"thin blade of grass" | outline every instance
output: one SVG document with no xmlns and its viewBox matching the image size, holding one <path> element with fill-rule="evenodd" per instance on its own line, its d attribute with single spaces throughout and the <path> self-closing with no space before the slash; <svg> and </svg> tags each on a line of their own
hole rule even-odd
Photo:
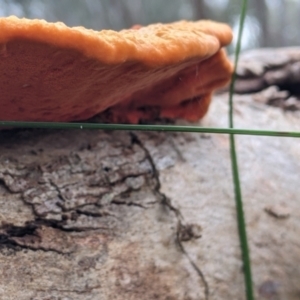
<svg viewBox="0 0 300 300">
<path fill-rule="evenodd" d="M 238 229 L 240 241 L 244 271 L 245 289 L 246 300 L 254 300 L 253 289 L 252 276 L 250 254 L 248 243 L 246 225 L 242 197 L 242 193 L 240 183 L 238 163 L 236 151 L 235 140 L 234 134 L 230 134 L 230 150 L 233 180 L 235 197 L 237 216 Z M 233 95 L 235 83 L 236 76 L 236 72 L 239 56 L 241 48 L 241 42 L 244 23 L 246 15 L 247 5 L 247 0 L 243 0 L 241 13 L 239 25 L 239 29 L 237 43 L 235 51 L 235 56 L 234 71 L 230 87 L 229 106 L 229 127 L 232 128 L 234 127 L 233 113 Z"/>
<path fill-rule="evenodd" d="M 163 125 L 143 125 L 121 124 L 109 124 L 87 123 L 73 123 L 51 122 L 30 122 L 8 121 L 0 121 L 0 127 L 7 128 L 20 128 L 53 129 L 79 129 L 102 130 L 117 130 L 140 131 L 154 131 L 177 132 L 203 133 L 220 134 L 250 135 L 260 136 L 279 137 L 283 137 L 300 138 L 300 132 L 296 131 L 282 131 L 260 130 L 247 129 L 227 128 L 212 128 L 195 126 Z"/>
</svg>

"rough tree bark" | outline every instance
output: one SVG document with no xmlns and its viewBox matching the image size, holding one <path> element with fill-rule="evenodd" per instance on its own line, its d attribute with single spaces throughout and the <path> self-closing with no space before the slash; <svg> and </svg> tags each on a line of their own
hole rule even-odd
<svg viewBox="0 0 300 300">
<path fill-rule="evenodd" d="M 95 299 L 172 299 L 176 300 L 213 299 L 244 299 L 244 287 L 231 175 L 228 136 L 221 135 L 181 133 L 125 132 L 46 130 L 12 130 L 0 132 L 0 267 L 0 298 L 24 300 L 57 299 L 90 300 Z M 299 299 L 300 255 L 300 198 L 299 194 L 300 154 L 299 140 L 289 138 L 238 136 L 237 141 L 240 170 L 253 271 L 256 299 Z M 288 112 L 253 99 L 260 94 L 258 89 L 255 95 L 235 95 L 235 119 L 236 127 L 279 130 L 300 130 L 299 111 Z M 227 127 L 227 93 L 215 96 L 212 106 L 202 125 Z"/>
</svg>

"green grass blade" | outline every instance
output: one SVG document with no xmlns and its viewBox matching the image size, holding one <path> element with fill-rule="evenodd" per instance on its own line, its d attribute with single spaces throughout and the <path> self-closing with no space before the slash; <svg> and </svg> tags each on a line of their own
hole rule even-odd
<svg viewBox="0 0 300 300">
<path fill-rule="evenodd" d="M 154 131 L 177 132 L 205 133 L 220 134 L 250 135 L 260 136 L 300 138 L 300 132 L 296 131 L 282 131 L 260 130 L 245 129 L 229 128 L 213 128 L 194 126 L 165 125 L 143 125 L 121 124 L 108 124 L 86 123 L 72 123 L 50 122 L 28 122 L 6 121 L 0 121 L 0 127 L 5 128 L 28 128 L 51 129 L 82 129 L 105 130 L 118 130 L 141 131 Z"/>
<path fill-rule="evenodd" d="M 242 254 L 243 266 L 244 276 L 246 291 L 246 300 L 253 300 L 254 298 L 253 291 L 252 276 L 250 254 L 247 236 L 246 225 L 244 212 L 242 198 L 242 194 L 239 177 L 239 171 L 238 167 L 234 135 L 232 133 L 230 136 L 231 158 L 234 188 L 236 206 L 237 216 L 237 220 L 239 236 Z"/>
<path fill-rule="evenodd" d="M 253 289 L 252 276 L 250 256 L 248 244 L 246 225 L 243 206 L 241 186 L 240 185 L 239 171 L 237 157 L 236 153 L 235 138 L 234 134 L 230 134 L 230 151 L 234 188 L 237 216 L 238 229 L 239 235 L 242 254 L 243 266 L 244 270 L 245 290 L 247 300 L 254 300 Z M 233 95 L 236 76 L 236 70 L 240 52 L 241 48 L 241 43 L 242 35 L 246 14 L 247 4 L 247 0 L 243 0 L 242 9 L 240 18 L 238 38 L 235 53 L 235 57 L 234 72 L 231 83 L 230 87 L 229 106 L 229 127 L 232 128 L 234 127 L 233 113 Z"/>
</svg>

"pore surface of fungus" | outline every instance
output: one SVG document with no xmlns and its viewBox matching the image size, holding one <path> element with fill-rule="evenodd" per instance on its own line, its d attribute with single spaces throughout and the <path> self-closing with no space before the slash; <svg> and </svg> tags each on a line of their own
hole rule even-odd
<svg viewBox="0 0 300 300">
<path fill-rule="evenodd" d="M 232 66 L 222 48 L 231 42 L 232 36 L 231 30 L 227 25 L 210 21 L 199 21 L 195 22 L 181 21 L 169 24 L 155 24 L 144 27 L 138 26 L 118 32 L 110 30 L 95 31 L 79 27 L 70 28 L 62 23 L 51 23 L 41 20 L 32 20 L 9 17 L 0 19 L 0 120 L 29 121 L 70 121 L 85 120 L 105 111 L 112 122 L 128 122 L 135 123 L 142 119 L 152 119 L 157 117 L 182 118 L 192 121 L 200 119 L 207 111 L 213 90 L 227 84 L 232 72 Z"/>
</svg>

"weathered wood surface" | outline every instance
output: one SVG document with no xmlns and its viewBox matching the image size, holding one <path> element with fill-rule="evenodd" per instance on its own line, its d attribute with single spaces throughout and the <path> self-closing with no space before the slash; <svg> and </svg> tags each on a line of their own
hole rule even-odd
<svg viewBox="0 0 300 300">
<path fill-rule="evenodd" d="M 228 137 L 224 135 L 177 133 L 161 133 L 42 130 L 12 130 L 0 133 L 0 298 L 24 300 L 57 299 L 71 300 L 126 299 L 175 299 L 189 300 L 208 299 L 244 299 L 244 288 L 231 175 Z M 237 145 L 255 287 L 256 299 L 299 299 L 300 257 L 300 148 L 298 139 L 269 137 L 237 136 Z M 235 95 L 235 127 L 280 130 L 300 130 L 300 111 L 284 111 L 254 100 L 252 95 Z M 227 94 L 217 95 L 202 125 L 227 127 Z"/>
<path fill-rule="evenodd" d="M 242 54 L 237 70 L 237 80 L 235 88 L 235 92 L 242 94 L 259 92 L 263 90 L 265 91 L 254 96 L 254 100 L 282 108 L 285 110 L 300 110 L 300 47 L 292 47 L 290 48 L 282 48 L 274 49 L 270 48 L 253 50 L 248 51 Z"/>
</svg>

